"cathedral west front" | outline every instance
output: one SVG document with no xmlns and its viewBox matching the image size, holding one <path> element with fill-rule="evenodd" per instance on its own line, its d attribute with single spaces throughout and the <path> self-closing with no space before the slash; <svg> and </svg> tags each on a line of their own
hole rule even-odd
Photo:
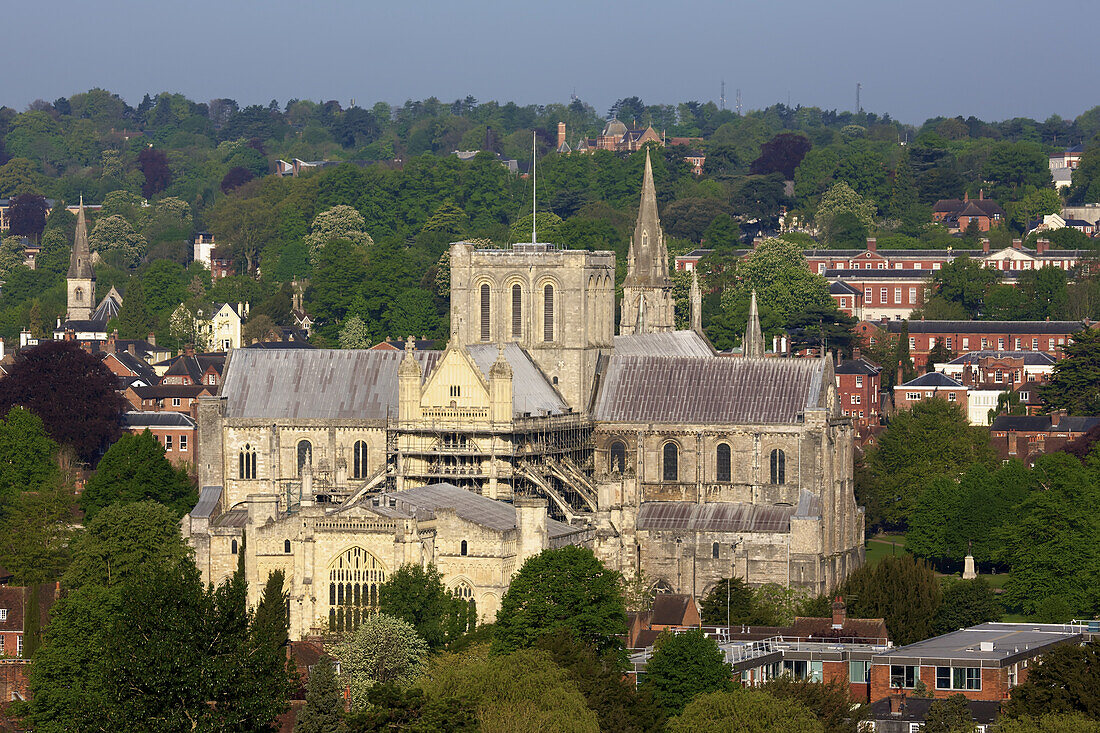
<svg viewBox="0 0 1100 733">
<path fill-rule="evenodd" d="M 700 331 L 698 286 L 692 288 L 692 330 L 675 330 L 671 281 L 651 170 L 647 157 L 637 224 L 631 243 L 618 332 L 615 328 L 615 253 L 566 249 L 535 241 L 498 249 L 451 244 L 451 338 L 443 351 L 395 350 L 234 350 L 229 356 L 220 395 L 200 400 L 198 470 L 201 499 L 182 523 L 205 580 L 217 583 L 234 571 L 242 554 L 253 597 L 272 569 L 286 572 L 293 639 L 321 629 L 347 630 L 377 607 L 377 587 L 403 563 L 436 564 L 452 592 L 475 603 L 481 619 L 492 620 L 512 574 L 534 553 L 569 544 L 586 544 L 612 569 L 642 578 L 657 591 L 703 594 L 731 572 L 751 585 L 777 583 L 814 593 L 827 592 L 862 562 L 863 514 L 853 496 L 851 420 L 839 414 L 832 360 L 766 358 L 754 303 L 742 356 L 718 356 Z"/>
</svg>

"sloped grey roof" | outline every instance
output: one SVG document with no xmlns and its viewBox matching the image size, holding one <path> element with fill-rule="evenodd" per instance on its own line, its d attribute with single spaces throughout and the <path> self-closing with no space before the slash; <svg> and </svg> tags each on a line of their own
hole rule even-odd
<svg viewBox="0 0 1100 733">
<path fill-rule="evenodd" d="M 453 509 L 458 517 L 498 532 L 505 532 L 517 528 L 516 511 L 513 505 L 486 497 L 448 483 L 438 483 L 396 492 L 382 494 L 375 498 L 379 506 L 367 506 L 371 511 L 387 516 L 417 517 L 421 519 L 433 518 L 435 510 L 448 508 Z M 548 537 L 555 538 L 575 532 L 578 528 L 547 518 Z M 393 506 L 387 506 L 392 499 Z"/>
<path fill-rule="evenodd" d="M 964 388 L 963 384 L 952 378 L 938 372 L 930 372 L 913 379 L 897 387 L 900 388 L 923 387 Z"/>
<path fill-rule="evenodd" d="M 227 364 L 221 393 L 226 399 L 226 418 L 297 419 L 382 419 L 397 413 L 397 370 L 405 352 L 386 350 L 259 350 L 237 349 Z M 413 352 L 426 376 L 433 369 L 442 353 L 437 351 Z"/>
<path fill-rule="evenodd" d="M 774 505 L 770 506 L 736 502 L 697 503 L 693 502 L 642 502 L 637 517 L 637 529 L 642 530 L 680 530 L 710 532 L 789 532 L 791 515 L 795 512 L 795 507 L 786 505 Z"/>
<path fill-rule="evenodd" d="M 626 356 L 663 356 L 714 357 L 714 352 L 703 338 L 694 331 L 688 330 L 670 332 L 618 335 L 614 337 L 614 354 Z"/>
<path fill-rule="evenodd" d="M 1081 321 L 983 321 L 909 320 L 907 324 L 909 333 L 929 333 L 996 334 L 1021 334 L 1025 333 L 1044 334 L 1067 334 L 1086 329 L 1088 325 Z M 900 332 L 906 322 L 898 320 L 887 322 L 887 330 L 893 333 Z"/>
<path fill-rule="evenodd" d="M 596 420 L 616 422 L 735 423 L 762 424 L 794 423 L 805 408 L 818 406 L 825 363 L 822 359 L 648 357 L 615 355 L 611 357 L 596 398 L 594 416 Z"/>
<path fill-rule="evenodd" d="M 509 344 L 504 347 L 504 356 L 513 371 L 513 413 L 518 416 L 528 413 L 535 415 L 543 413 L 554 414 L 564 414 L 569 408 L 556 390 L 526 352 L 516 344 Z M 489 372 L 499 353 L 498 345 L 490 344 L 480 344 L 467 347 L 468 351 L 484 377 L 488 380 Z"/>
<path fill-rule="evenodd" d="M 977 364 L 983 358 L 1006 358 L 1022 359 L 1025 365 L 1040 366 L 1056 364 L 1057 360 L 1054 356 L 1042 351 L 1007 351 L 984 350 L 967 353 L 952 360 L 948 364 Z"/>
<path fill-rule="evenodd" d="M 161 427 L 193 428 L 197 425 L 189 416 L 182 413 L 170 411 L 129 411 L 123 414 L 123 423 L 126 428 Z"/>
<path fill-rule="evenodd" d="M 193 518 L 198 517 L 210 517 L 220 500 L 223 489 L 221 486 L 204 486 L 200 491 L 200 496 L 196 505 L 190 513 Z"/>
</svg>

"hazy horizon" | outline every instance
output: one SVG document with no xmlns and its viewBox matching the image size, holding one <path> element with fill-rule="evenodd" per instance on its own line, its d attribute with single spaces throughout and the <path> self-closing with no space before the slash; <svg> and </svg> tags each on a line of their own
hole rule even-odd
<svg viewBox="0 0 1100 733">
<path fill-rule="evenodd" d="M 726 107 L 733 109 L 740 88 L 744 110 L 761 109 L 778 102 L 854 111 L 857 83 L 862 83 L 862 108 L 915 125 L 935 116 L 974 116 L 991 121 L 1025 116 L 1042 121 L 1055 114 L 1070 119 L 1100 103 L 1100 79 L 1089 42 L 1064 42 L 1052 34 L 1098 26 L 1100 4 L 1075 0 L 1045 4 L 1041 19 L 1027 0 L 928 1 L 915 10 L 880 0 L 845 0 L 831 5 L 795 0 L 780 9 L 704 0 L 675 6 L 644 1 L 623 7 L 568 0 L 534 7 L 487 0 L 475 8 L 417 0 L 384 5 L 337 2 L 261 6 L 203 0 L 173 5 L 103 0 L 90 15 L 86 6 L 63 0 L 47 13 L 27 2 L 5 9 L 10 32 L 0 46 L 0 61 L 8 71 L 0 102 L 21 111 L 36 99 L 52 100 L 102 86 L 136 107 L 145 93 L 178 92 L 197 102 L 228 96 L 244 106 L 298 98 L 366 106 L 382 100 L 396 105 L 433 96 L 447 102 L 464 97 L 527 104 L 568 103 L 572 91 L 603 115 L 617 98 L 636 95 L 648 104 L 719 101 L 722 80 L 726 82 Z"/>
</svg>

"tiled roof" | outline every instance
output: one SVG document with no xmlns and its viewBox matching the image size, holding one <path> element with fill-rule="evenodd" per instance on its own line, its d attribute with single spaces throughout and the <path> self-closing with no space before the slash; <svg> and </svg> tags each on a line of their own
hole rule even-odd
<svg viewBox="0 0 1100 733">
<path fill-rule="evenodd" d="M 967 353 L 952 360 L 948 364 L 978 364 L 982 359 L 993 358 L 1003 358 L 1022 359 L 1025 365 L 1037 366 L 1054 365 L 1058 360 L 1053 356 L 1043 351 L 1009 351 L 981 350 Z"/>
<path fill-rule="evenodd" d="M 911 388 L 964 388 L 963 384 L 939 372 L 929 372 L 896 387 L 894 389 Z"/>
<path fill-rule="evenodd" d="M 319 418 L 338 419 L 382 419 L 397 415 L 398 367 L 404 355 L 403 351 L 381 350 L 280 349 L 266 350 L 239 349 L 234 351 L 226 366 L 221 393 L 226 399 L 226 418 L 300 419 Z M 434 351 L 418 351 L 414 356 L 426 374 L 430 374 L 442 352 Z"/>
<path fill-rule="evenodd" d="M 790 628 L 790 635 L 800 638 L 832 638 L 876 640 L 890 638 L 884 619 L 869 619 L 845 618 L 841 628 L 834 630 L 832 617 L 796 617 Z"/>
<path fill-rule="evenodd" d="M 178 412 L 169 411 L 130 411 L 123 414 L 123 423 L 126 428 L 149 428 L 160 427 L 193 428 L 197 425 L 189 416 Z"/>
<path fill-rule="evenodd" d="M 994 421 L 990 429 L 994 431 L 1043 432 L 1063 432 L 1084 433 L 1100 424 L 1100 416 L 1061 417 L 1057 427 L 1053 427 L 1050 415 L 1036 416 L 1023 416 L 999 415 Z"/>
<path fill-rule="evenodd" d="M 834 370 L 837 375 L 841 374 L 872 375 L 879 374 L 883 368 L 865 359 L 861 358 L 859 359 L 845 359 L 838 362 Z"/>
<path fill-rule="evenodd" d="M 710 357 L 714 356 L 714 352 L 703 337 L 691 330 L 678 331 L 614 336 L 614 354 L 622 356 L 665 356 Z"/>
<path fill-rule="evenodd" d="M 556 390 L 526 352 L 516 344 L 509 344 L 504 347 L 504 356 L 512 370 L 513 402 L 513 410 L 515 415 L 563 414 L 568 411 L 568 407 Z M 469 354 L 487 380 L 489 376 L 489 372 L 499 353 L 498 346 L 491 344 L 481 344 L 468 346 Z"/>
<path fill-rule="evenodd" d="M 140 399 L 185 398 L 196 398 L 205 393 L 209 394 L 212 390 L 209 386 L 199 384 L 185 385 L 157 384 L 144 387 L 136 386 L 130 387 Z"/>
<path fill-rule="evenodd" d="M 601 379 L 593 413 L 596 420 L 614 422 L 726 423 L 759 424 L 794 423 L 805 409 L 819 406 L 825 359 L 788 359 L 653 357 L 613 355 Z"/>
<path fill-rule="evenodd" d="M 686 502 L 643 502 L 639 509 L 635 526 L 640 530 L 663 531 L 739 532 L 789 532 L 791 516 L 796 512 L 793 506 L 776 506 L 734 502 L 695 503 Z"/>
<path fill-rule="evenodd" d="M 835 281 L 830 283 L 829 291 L 830 295 L 860 295 L 860 291 L 854 287 L 846 283 L 839 281 Z"/>
<path fill-rule="evenodd" d="M 653 601 L 650 617 L 650 624 L 670 626 L 683 626 L 687 612 L 695 598 L 689 594 L 657 594 Z"/>
</svg>

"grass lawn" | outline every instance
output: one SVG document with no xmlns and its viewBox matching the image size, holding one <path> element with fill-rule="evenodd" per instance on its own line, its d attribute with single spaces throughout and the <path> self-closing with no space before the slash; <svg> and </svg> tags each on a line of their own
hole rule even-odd
<svg viewBox="0 0 1100 733">
<path fill-rule="evenodd" d="M 905 547 L 905 537 L 902 533 L 895 535 L 879 535 L 869 540 L 866 546 L 866 560 L 867 564 L 872 564 L 876 563 L 884 557 L 894 554 L 900 554 L 904 553 Z"/>
</svg>

